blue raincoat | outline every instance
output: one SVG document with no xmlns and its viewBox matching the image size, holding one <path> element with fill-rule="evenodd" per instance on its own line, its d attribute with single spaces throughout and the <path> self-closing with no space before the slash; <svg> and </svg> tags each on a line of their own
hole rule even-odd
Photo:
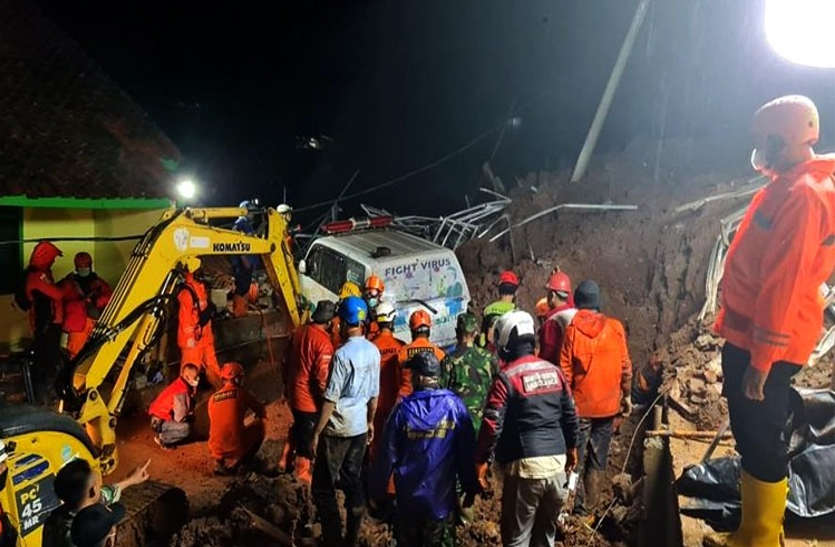
<svg viewBox="0 0 835 547">
<path fill-rule="evenodd" d="M 465 493 L 474 494 L 479 490 L 474 466 L 475 436 L 471 419 L 462 401 L 448 389 L 419 390 L 402 400 L 394 409 L 386 424 L 380 450 L 373 461 L 370 479 L 370 493 L 373 500 L 384 500 L 390 475 L 394 472 L 397 510 L 418 519 L 441 520 L 451 515 L 457 506 L 456 485 L 459 479 Z"/>
</svg>

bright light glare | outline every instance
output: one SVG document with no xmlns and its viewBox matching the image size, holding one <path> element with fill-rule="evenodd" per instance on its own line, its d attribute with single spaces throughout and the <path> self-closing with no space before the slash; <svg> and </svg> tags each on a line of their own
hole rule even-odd
<svg viewBox="0 0 835 547">
<path fill-rule="evenodd" d="M 802 65 L 825 68 L 835 67 L 835 32 L 832 25 L 835 20 L 835 0 L 767 0 L 765 15 L 765 30 L 768 41 L 774 50 L 789 61 Z"/>
<path fill-rule="evenodd" d="M 184 199 L 188 200 L 194 198 L 197 192 L 197 187 L 193 180 L 188 178 L 186 178 L 179 181 L 176 188 L 179 195 Z"/>
</svg>

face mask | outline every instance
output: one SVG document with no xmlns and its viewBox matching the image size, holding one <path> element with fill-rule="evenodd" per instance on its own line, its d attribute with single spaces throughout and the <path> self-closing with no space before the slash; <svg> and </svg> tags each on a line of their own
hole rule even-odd
<svg viewBox="0 0 835 547">
<path fill-rule="evenodd" d="M 192 387 L 197 387 L 199 384 L 199 377 L 193 380 L 185 379 L 187 384 Z"/>
<path fill-rule="evenodd" d="M 376 308 L 378 304 L 378 298 L 376 297 L 370 297 L 368 300 L 368 306 L 371 308 Z"/>
<path fill-rule="evenodd" d="M 91 268 L 77 268 L 76 270 L 77 274 L 81 277 L 85 277 L 89 276 L 91 272 Z"/>
</svg>

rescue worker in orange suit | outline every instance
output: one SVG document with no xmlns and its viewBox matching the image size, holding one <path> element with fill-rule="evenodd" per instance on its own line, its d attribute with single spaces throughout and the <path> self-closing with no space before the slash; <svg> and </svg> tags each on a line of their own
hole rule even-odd
<svg viewBox="0 0 835 547">
<path fill-rule="evenodd" d="M 86 252 L 80 252 L 75 255 L 74 260 L 75 272 L 64 277 L 59 284 L 65 290 L 63 331 L 67 334 L 67 349 L 70 358 L 74 358 L 85 344 L 102 312 L 112 296 L 112 290 L 107 282 L 98 276 L 92 269 L 92 256 Z"/>
<path fill-rule="evenodd" d="M 397 314 L 395 307 L 389 302 L 383 302 L 377 306 L 375 315 L 378 328 L 378 334 L 372 341 L 377 347 L 381 353 L 380 372 L 380 390 L 377 403 L 377 410 L 374 421 L 374 428 L 379 434 L 375 435 L 369 450 L 369 455 L 372 459 L 382 439 L 382 433 L 387 419 L 398 400 L 401 385 L 401 381 L 398 365 L 398 353 L 406 344 L 394 336 L 393 329 Z"/>
<path fill-rule="evenodd" d="M 252 393 L 243 387 L 244 368 L 237 362 L 225 363 L 221 370 L 223 386 L 210 397 L 208 404 L 208 411 L 210 423 L 208 446 L 211 455 L 215 462 L 215 474 L 225 475 L 237 473 L 239 465 L 255 455 L 264 440 L 266 412 L 264 405 L 257 400 Z M 251 411 L 256 417 L 246 424 L 246 416 Z"/>
<path fill-rule="evenodd" d="M 24 292 L 28 307 L 30 324 L 33 334 L 33 352 L 34 384 L 36 399 L 42 402 L 46 400 L 48 392 L 53 385 L 61 359 L 61 326 L 64 320 L 63 291 L 54 281 L 51 269 L 56 259 L 64 254 L 54 245 L 46 240 L 37 244 L 33 250 L 26 272 Z"/>
<path fill-rule="evenodd" d="M 728 250 L 721 290 L 721 308 L 715 330 L 726 339 L 722 352 L 723 394 L 728 401 L 731 426 L 741 458 L 742 519 L 739 529 L 730 535 L 708 536 L 706 545 L 775 547 L 781 543 L 788 482 L 787 432 L 786 427 L 791 378 L 800 371 L 812 353 L 822 329 L 824 302 L 818 290 L 835 268 L 835 155 L 816 155 L 812 147 L 819 138 L 819 114 L 811 99 L 800 96 L 786 96 L 765 104 L 754 116 L 752 166 L 771 180 L 753 198 Z"/>
<path fill-rule="evenodd" d="M 327 300 L 323 300 L 318 303 L 309 323 L 298 328 L 292 335 L 285 370 L 285 388 L 288 401 L 293 417 L 293 422 L 278 466 L 281 471 L 285 471 L 295 454 L 294 468 L 297 479 L 309 486 L 311 482 L 313 454 L 309 450 L 310 442 L 324 402 L 323 398 L 327 382 L 334 350 L 327 329 L 335 315 L 335 304 Z"/>
<path fill-rule="evenodd" d="M 341 333 L 341 321 L 337 313 L 330 323 L 329 332 L 334 350 L 338 349 L 343 343 L 343 339 Z M 338 313 L 339 304 L 347 298 L 352 296 L 361 297 L 362 291 L 356 283 L 347 280 L 342 286 L 340 290 L 339 297 L 336 307 Z"/>
<path fill-rule="evenodd" d="M 600 292 L 597 282 L 586 280 L 579 284 L 574 293 L 574 300 L 578 310 L 571 323 L 566 330 L 559 365 L 572 391 L 579 420 L 578 449 L 579 474 L 583 479 L 583 487 L 576 492 L 574 512 L 581 515 L 593 514 L 600 496 L 615 419 L 619 414 L 628 415 L 632 408 L 630 393 L 632 374 L 632 366 L 628 351 L 625 331 L 621 322 L 600 312 Z"/>
<path fill-rule="evenodd" d="M 363 299 L 365 300 L 369 310 L 369 315 L 367 325 L 366 337 L 373 341 L 374 337 L 378 334 L 379 330 L 378 324 L 376 320 L 376 309 L 382 301 L 385 286 L 381 278 L 376 275 L 371 275 L 366 281 L 363 293 Z"/>
<path fill-rule="evenodd" d="M 571 297 L 571 281 L 568 275 L 556 268 L 552 273 L 545 287 L 547 291 L 547 301 L 549 309 L 545 317 L 545 321 L 539 333 L 539 357 L 556 365 L 560 365 L 560 354 L 565 332 L 572 319 L 577 312 Z"/>
<path fill-rule="evenodd" d="M 440 362 L 445 358 L 445 352 L 429 340 L 431 332 L 431 328 L 432 322 L 429 313 L 421 309 L 412 313 L 409 320 L 409 324 L 412 337 L 412 341 L 404 346 L 399 350 L 397 360 L 400 379 L 400 389 L 399 394 L 401 398 L 409 395 L 412 391 L 412 384 L 410 371 L 405 366 L 408 360 L 417 353 L 424 352 L 433 352 Z"/>
<path fill-rule="evenodd" d="M 233 269 L 235 285 L 233 300 L 233 317 L 245 317 L 247 313 L 253 276 L 253 270 L 261 264 L 258 255 L 234 255 L 229 258 Z M 247 235 L 255 235 L 255 230 L 253 226 L 257 205 L 248 200 L 239 203 L 239 208 L 247 211 L 246 215 L 239 216 L 233 224 L 233 229 Z"/>
<path fill-rule="evenodd" d="M 199 368 L 193 364 L 185 364 L 181 366 L 180 376 L 165 388 L 152 402 L 149 408 L 152 429 L 155 433 L 155 441 L 162 449 L 173 449 L 178 444 L 191 435 L 194 416 L 194 405 L 197 388 L 199 381 Z"/>
<path fill-rule="evenodd" d="M 212 325 L 212 316 L 214 309 L 209 300 L 205 286 L 195 278 L 193 271 L 199 267 L 199 262 L 192 262 L 191 266 L 184 274 L 184 282 L 177 295 L 179 305 L 178 320 L 178 342 L 181 352 L 181 362 L 197 364 L 205 375 L 210 384 L 216 388 L 221 387 L 220 368 L 215 352 Z"/>
</svg>

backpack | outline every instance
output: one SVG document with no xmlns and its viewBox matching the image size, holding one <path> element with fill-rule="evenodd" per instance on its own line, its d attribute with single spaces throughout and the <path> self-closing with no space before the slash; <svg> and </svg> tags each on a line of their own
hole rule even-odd
<svg viewBox="0 0 835 547">
<path fill-rule="evenodd" d="M 13 296 L 16 307 L 24 312 L 28 312 L 32 305 L 32 302 L 27 292 L 27 279 L 31 269 L 28 267 L 23 270 Z"/>
</svg>

